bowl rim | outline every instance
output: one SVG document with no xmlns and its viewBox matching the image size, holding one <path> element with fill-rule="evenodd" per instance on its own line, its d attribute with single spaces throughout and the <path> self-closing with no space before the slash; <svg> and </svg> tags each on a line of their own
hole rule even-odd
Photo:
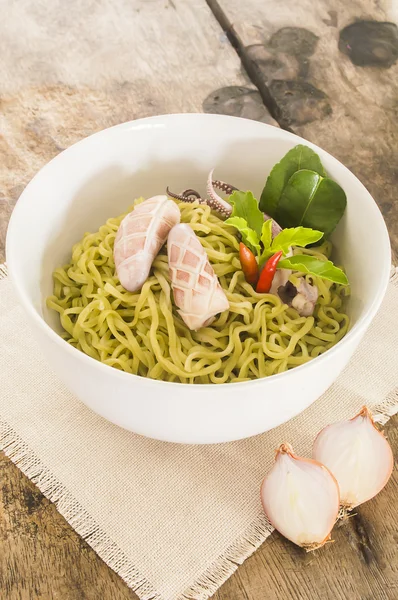
<svg viewBox="0 0 398 600">
<path fill-rule="evenodd" d="M 176 119 L 198 119 L 237 122 L 243 122 L 262 129 L 280 133 L 285 137 L 306 145 L 319 153 L 326 155 L 338 164 L 340 168 L 360 186 L 362 192 L 372 201 L 375 212 L 384 232 L 380 240 L 384 247 L 385 259 L 381 267 L 383 271 L 379 288 L 371 304 L 362 316 L 336 345 L 307 363 L 296 366 L 292 369 L 266 377 L 240 382 L 234 382 L 234 386 L 250 386 L 263 385 L 272 380 L 273 382 L 286 379 L 298 371 L 310 370 L 328 360 L 350 343 L 354 341 L 366 331 L 378 310 L 386 292 L 390 277 L 391 265 L 391 249 L 388 231 L 382 214 L 374 198 L 358 178 L 336 158 L 324 149 L 294 133 L 276 127 L 269 124 L 233 116 L 192 112 L 194 113 L 171 113 L 146 117 L 121 123 L 101 130 L 83 138 L 62 151 L 42 167 L 27 184 L 16 203 L 9 222 L 6 239 L 6 254 L 8 274 L 24 309 L 37 325 L 51 340 L 78 360 L 113 376 L 132 383 L 136 380 L 143 385 L 164 386 L 186 386 L 192 390 L 192 384 L 158 380 L 122 371 L 99 361 L 72 346 L 53 329 L 38 312 L 14 273 L 14 260 L 11 248 L 19 215 L 24 209 L 31 184 L 40 176 L 61 160 L 64 155 L 72 152 L 76 146 L 82 146 L 96 138 L 104 137 L 112 130 L 134 129 L 143 125 L 150 125 L 157 121 Z M 209 383 L 200 385 L 200 389 L 214 388 L 221 389 L 232 384 L 228 383 Z"/>
</svg>

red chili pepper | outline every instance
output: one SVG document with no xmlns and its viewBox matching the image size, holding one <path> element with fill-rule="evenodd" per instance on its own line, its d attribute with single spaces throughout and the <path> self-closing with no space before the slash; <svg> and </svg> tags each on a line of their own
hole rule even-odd
<svg viewBox="0 0 398 600">
<path fill-rule="evenodd" d="M 258 264 L 256 259 L 253 253 L 246 245 L 241 242 L 239 246 L 239 255 L 242 268 L 246 281 L 254 286 L 257 283 L 259 274 L 258 273 Z"/>
<path fill-rule="evenodd" d="M 268 259 L 264 266 L 257 284 L 256 291 L 258 293 L 267 293 L 270 291 L 278 263 L 283 253 L 281 250 Z"/>
</svg>

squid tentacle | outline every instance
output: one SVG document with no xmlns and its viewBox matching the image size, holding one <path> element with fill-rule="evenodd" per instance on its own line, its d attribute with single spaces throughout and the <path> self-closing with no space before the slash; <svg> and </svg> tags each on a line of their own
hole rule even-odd
<svg viewBox="0 0 398 600">
<path fill-rule="evenodd" d="M 220 180 L 212 180 L 213 187 L 219 189 L 224 192 L 228 195 L 230 195 L 235 191 L 239 191 L 239 189 L 232 185 Z"/>
<path fill-rule="evenodd" d="M 220 204 L 218 200 L 213 198 L 210 198 L 206 200 L 206 202 L 212 209 L 219 213 L 221 217 L 227 218 L 231 216 L 232 210 L 232 206 L 226 207 Z"/>
<path fill-rule="evenodd" d="M 219 213 L 222 218 L 229 218 L 232 212 L 232 207 L 230 203 L 222 198 L 216 191 L 216 188 L 222 191 L 228 195 L 230 195 L 235 191 L 240 191 L 235 186 L 218 179 L 212 180 L 214 169 L 212 169 L 208 176 L 207 183 L 207 192 L 208 198 L 203 199 L 196 190 L 190 188 L 185 190 L 179 194 L 170 191 L 168 187 L 166 188 L 169 196 L 184 202 L 193 202 L 197 201 L 201 204 L 207 204 L 212 209 Z"/>
<path fill-rule="evenodd" d="M 212 178 L 214 169 L 212 169 L 209 174 L 207 182 L 207 193 L 209 197 L 207 201 L 208 205 L 215 210 L 219 212 L 222 216 L 229 217 L 232 212 L 232 206 L 226 201 L 218 195 L 214 188 Z"/>
<path fill-rule="evenodd" d="M 201 199 L 201 197 L 200 193 L 195 190 L 191 188 L 185 190 L 180 194 L 186 198 L 189 197 L 194 197 L 198 199 Z"/>
<path fill-rule="evenodd" d="M 181 194 L 173 193 L 167 186 L 166 191 L 169 196 L 175 199 L 185 202 L 193 202 L 197 201 L 201 204 L 205 204 L 207 203 L 206 199 L 201 198 L 200 194 L 196 190 L 190 189 L 184 190 Z"/>
</svg>

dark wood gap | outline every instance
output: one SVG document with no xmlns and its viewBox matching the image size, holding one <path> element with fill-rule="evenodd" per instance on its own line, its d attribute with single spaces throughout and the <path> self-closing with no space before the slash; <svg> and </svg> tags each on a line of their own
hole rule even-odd
<svg viewBox="0 0 398 600">
<path fill-rule="evenodd" d="M 246 53 L 244 44 L 242 42 L 233 25 L 228 18 L 219 4 L 218 0 L 206 0 L 206 2 L 219 24 L 225 33 L 229 41 L 241 60 L 242 65 L 248 77 L 258 90 L 265 106 L 271 115 L 278 123 L 281 128 L 294 133 L 294 132 L 281 118 L 281 112 L 278 106 L 265 83 L 257 66 Z"/>
</svg>

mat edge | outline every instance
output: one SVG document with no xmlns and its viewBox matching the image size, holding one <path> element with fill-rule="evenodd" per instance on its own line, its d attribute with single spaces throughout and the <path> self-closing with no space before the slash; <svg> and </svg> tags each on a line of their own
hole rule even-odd
<svg viewBox="0 0 398 600">
<path fill-rule="evenodd" d="M 47 499 L 55 504 L 58 511 L 68 523 L 88 544 L 109 567 L 119 575 L 141 600 L 206 600 L 216 592 L 221 586 L 238 568 L 244 561 L 256 551 L 273 531 L 264 514 L 259 514 L 242 535 L 217 558 L 192 585 L 174 599 L 166 598 L 158 593 L 152 585 L 134 566 L 125 554 L 97 524 L 87 511 L 77 502 L 68 490 L 43 463 L 8 423 L 0 418 L 0 449 L 40 490 Z M 383 425 L 398 412 L 398 387 L 381 403 L 372 408 L 376 421 Z M 398 267 L 392 266 L 390 282 L 398 288 Z M 0 280 L 8 278 L 6 263 L 0 265 Z"/>
</svg>

